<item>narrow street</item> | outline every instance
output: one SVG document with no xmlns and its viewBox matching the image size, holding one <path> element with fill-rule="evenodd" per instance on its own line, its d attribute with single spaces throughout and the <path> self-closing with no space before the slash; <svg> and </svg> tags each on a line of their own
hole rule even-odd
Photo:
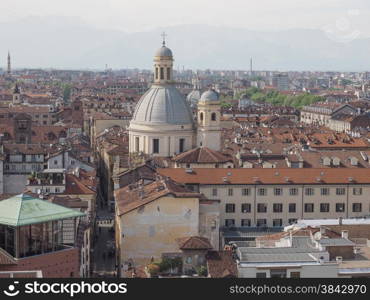
<svg viewBox="0 0 370 300">
<path fill-rule="evenodd" d="M 114 233 L 112 225 L 113 215 L 106 210 L 99 209 L 97 218 L 96 233 L 95 237 L 96 237 L 94 249 L 93 254 L 94 259 L 93 268 L 94 275 L 100 277 L 115 277 L 115 248 Z"/>
</svg>

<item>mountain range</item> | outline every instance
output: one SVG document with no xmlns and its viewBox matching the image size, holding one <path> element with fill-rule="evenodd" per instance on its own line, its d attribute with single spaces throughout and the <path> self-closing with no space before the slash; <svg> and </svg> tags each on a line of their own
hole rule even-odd
<svg viewBox="0 0 370 300">
<path fill-rule="evenodd" d="M 120 30 L 100 29 L 84 23 L 76 17 L 50 17 L 30 17 L 11 22 L 0 23 L 0 56 L 0 66 L 6 67 L 7 50 L 11 52 L 13 67 L 20 68 L 98 69 L 104 69 L 106 64 L 112 69 L 131 68 L 151 69 L 154 51 L 161 46 L 161 33 L 164 29 L 167 34 L 167 46 L 171 48 L 174 54 L 176 68 L 197 69 L 226 69 L 249 70 L 249 63 L 252 56 L 255 70 L 278 70 L 365 71 L 370 69 L 370 38 L 355 38 L 342 41 L 322 30 L 310 29 L 295 29 L 271 32 L 203 25 L 182 25 L 142 32 L 128 33 Z"/>
</svg>

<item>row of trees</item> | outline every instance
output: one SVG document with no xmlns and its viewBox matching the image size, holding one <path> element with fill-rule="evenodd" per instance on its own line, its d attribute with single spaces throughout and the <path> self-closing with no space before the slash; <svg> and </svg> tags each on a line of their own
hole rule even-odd
<svg viewBox="0 0 370 300">
<path fill-rule="evenodd" d="M 258 103 L 269 103 L 273 105 L 282 106 L 290 106 L 298 108 L 315 103 L 316 102 L 322 101 L 326 100 L 322 97 L 306 93 L 297 95 L 286 95 L 281 93 L 277 91 L 264 91 L 255 87 L 251 87 L 246 90 L 244 94 L 245 94 L 252 100 Z"/>
</svg>

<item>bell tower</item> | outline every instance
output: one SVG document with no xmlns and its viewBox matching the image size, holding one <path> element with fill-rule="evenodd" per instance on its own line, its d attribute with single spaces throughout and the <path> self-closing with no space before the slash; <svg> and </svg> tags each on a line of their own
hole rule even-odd
<svg viewBox="0 0 370 300">
<path fill-rule="evenodd" d="M 197 135 L 197 143 L 198 147 L 207 147 L 213 150 L 220 151 L 221 149 L 221 106 L 218 94 L 214 90 L 210 89 L 202 94 L 201 98 L 198 103 L 198 107 L 197 120 L 198 124 Z"/>
<path fill-rule="evenodd" d="M 16 84 L 13 91 L 13 105 L 18 105 L 22 103 L 20 89 L 17 83 Z"/>
</svg>

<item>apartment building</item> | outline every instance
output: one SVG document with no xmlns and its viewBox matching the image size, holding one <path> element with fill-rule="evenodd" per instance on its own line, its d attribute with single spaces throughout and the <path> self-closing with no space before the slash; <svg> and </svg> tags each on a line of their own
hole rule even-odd
<svg viewBox="0 0 370 300">
<path fill-rule="evenodd" d="M 308 169 L 304 171 L 297 169 L 214 169 L 210 173 L 208 169 L 195 169 L 191 172 L 185 169 L 159 169 L 159 174 L 169 177 L 175 181 L 183 184 L 210 199 L 220 199 L 220 225 L 227 227 L 281 227 L 295 222 L 299 219 L 352 218 L 370 215 L 370 184 L 369 171 L 365 169 L 347 169 L 343 168 L 329 169 Z"/>
</svg>

